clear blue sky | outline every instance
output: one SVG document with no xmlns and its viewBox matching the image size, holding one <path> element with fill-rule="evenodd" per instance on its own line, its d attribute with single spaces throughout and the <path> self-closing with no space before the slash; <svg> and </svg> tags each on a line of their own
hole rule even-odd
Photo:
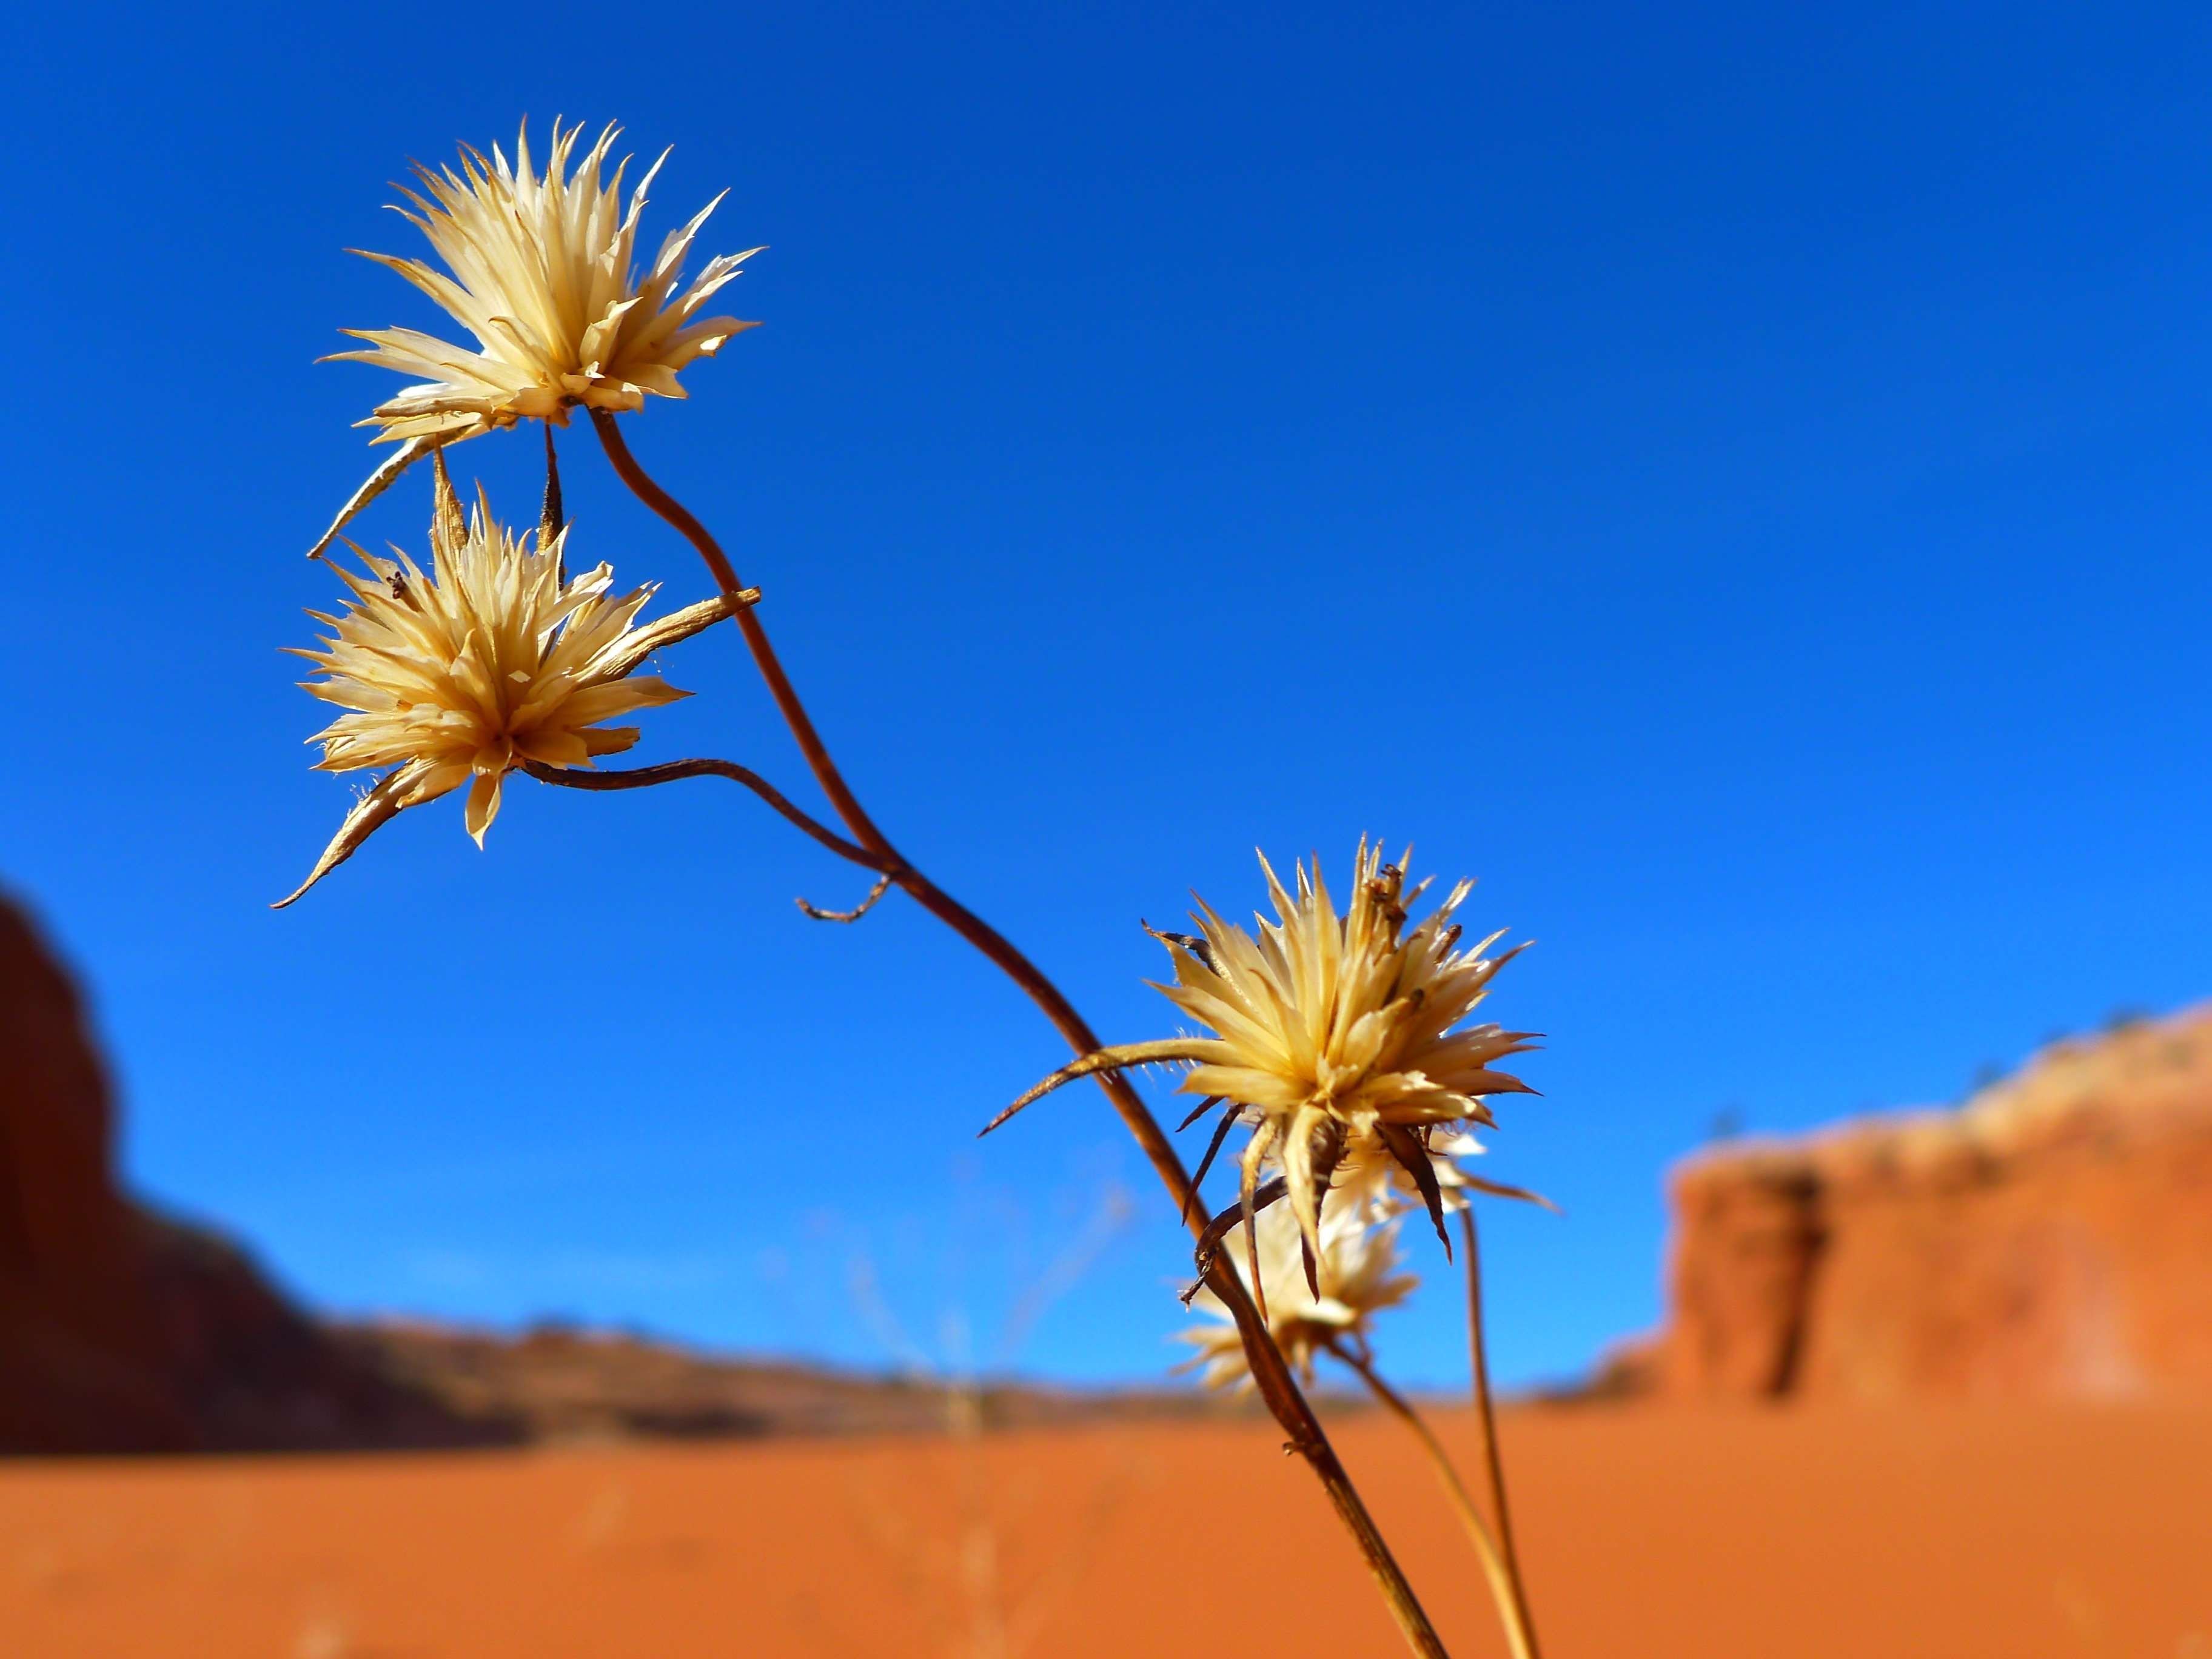
<svg viewBox="0 0 2212 1659">
<path fill-rule="evenodd" d="M 1067 1377 L 1151 1377 L 1170 1358 L 1182 1240 L 1100 1099 L 1070 1091 L 979 1148 L 972 1130 L 1061 1052 L 1018 995 L 909 905 L 843 930 L 803 921 L 791 896 L 849 902 L 865 884 L 725 787 L 601 799 L 518 785 L 481 854 L 450 801 L 408 815 L 295 909 L 272 914 L 341 816 L 349 785 L 307 769 L 319 714 L 286 657 L 333 586 L 299 553 L 372 459 L 351 422 L 398 381 L 364 366 L 313 366 L 343 326 L 432 322 L 427 302 L 343 246 L 415 250 L 385 204 L 406 159 L 510 139 L 518 116 L 623 119 L 640 151 L 672 143 L 648 236 L 729 185 L 702 252 L 766 244 L 731 308 L 766 320 L 627 428 L 644 459 L 726 536 L 850 776 L 915 857 L 1031 950 L 1112 1038 L 1164 1030 L 1146 938 L 1194 885 L 1226 911 L 1257 900 L 1252 848 L 1344 860 L 1362 830 L 1416 842 L 1423 868 L 1481 878 L 1469 920 L 1540 939 L 1500 981 L 1497 1015 L 1550 1033 L 1491 1164 L 1566 1208 L 1492 1222 L 1496 1340 L 1510 1381 L 1568 1373 L 1658 1310 L 1663 1169 L 1731 1107 L 1764 1129 L 1959 1094 L 1973 1072 L 2129 1004 L 2162 1009 L 2212 992 L 2205 656 L 2212 448 L 2212 22 L 2200 7 L 806 8 L 658 9 L 51 7 L 9 26 L 6 289 L 18 366 L 0 411 L 10 501 L 5 689 L 18 722 L 0 804 L 0 878 L 32 899 L 90 981 L 127 1098 L 129 1172 L 156 1198 L 233 1226 L 318 1304 L 507 1321 L 557 1312 L 741 1347 L 885 1360 L 848 1273 L 865 1256 L 901 1319 L 929 1338 L 957 1311 L 985 1349 L 1021 1285 L 1117 1181 L 1139 1205 L 1117 1249 L 1035 1328 L 1022 1363 Z M 709 635 L 668 663 L 694 701 L 646 717 L 645 758 L 722 753 L 804 782 L 733 639 Z M 579 428 L 565 445 L 579 548 L 684 600 L 706 591 L 690 553 L 620 491 Z M 1455 1298 L 1437 1287 L 1382 1329 L 1385 1358 L 1415 1382 L 1462 1372 Z M 471 442 L 458 462 L 526 514 L 536 435 Z M 372 512 L 370 538 L 420 538 L 419 480 Z"/>
</svg>

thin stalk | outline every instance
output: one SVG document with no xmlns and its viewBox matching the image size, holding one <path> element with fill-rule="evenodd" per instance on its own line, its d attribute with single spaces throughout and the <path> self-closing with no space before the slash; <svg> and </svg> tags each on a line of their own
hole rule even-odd
<svg viewBox="0 0 2212 1659">
<path fill-rule="evenodd" d="M 748 787 L 782 817 L 831 852 L 854 863 L 888 875 L 890 872 L 890 855 L 873 852 L 848 842 L 802 811 L 751 769 L 726 760 L 698 758 L 626 769 L 584 769 L 556 767 L 534 761 L 525 761 L 520 769 L 536 780 L 554 785 L 593 792 L 621 791 L 707 775 L 724 777 Z"/>
<path fill-rule="evenodd" d="M 1381 1403 L 1409 1428 L 1426 1453 L 1482 1564 L 1514 1659 L 1536 1659 L 1534 1639 L 1522 1612 L 1512 1576 L 1497 1543 L 1441 1443 L 1417 1410 L 1383 1380 L 1368 1358 L 1349 1346 L 1332 1344 L 1329 1351 L 1360 1376 Z"/>
<path fill-rule="evenodd" d="M 1460 1211 L 1468 1284 L 1468 1322 L 1473 1392 L 1481 1430 L 1488 1486 L 1497 1534 L 1511 1587 L 1516 1614 L 1532 1659 L 1537 1651 L 1533 1618 L 1515 1542 L 1487 1367 L 1480 1285 L 1480 1253 L 1473 1203 L 1469 1202 Z"/>
<path fill-rule="evenodd" d="M 736 617 L 750 654 L 825 797 L 859 846 L 886 862 L 873 865 L 1011 978 L 1037 1006 L 1078 1055 L 1102 1047 L 1096 1035 L 1057 987 L 1005 938 L 939 888 L 900 854 L 859 803 L 840 773 L 779 661 L 753 606 Z M 1206 1282 L 1233 1315 L 1261 1396 L 1323 1487 L 1357 1546 L 1411 1650 L 1426 1659 L 1446 1659 L 1446 1650 L 1275 1345 L 1238 1274 L 1218 1260 L 1206 1270 Z M 614 469 L 635 495 L 692 544 L 726 594 L 744 592 L 728 557 L 702 524 L 647 474 L 631 453 L 611 414 L 593 409 L 594 427 Z M 1194 1237 L 1201 1235 L 1206 1217 L 1191 1203 L 1192 1188 L 1178 1155 L 1140 1097 L 1119 1073 L 1109 1071 L 1096 1077 L 1179 1210 L 1188 1215 Z"/>
</svg>

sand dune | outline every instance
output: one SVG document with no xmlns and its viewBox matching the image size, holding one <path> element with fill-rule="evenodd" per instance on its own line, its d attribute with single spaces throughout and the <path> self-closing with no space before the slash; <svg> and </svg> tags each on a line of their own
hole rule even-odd
<svg viewBox="0 0 2212 1659">
<path fill-rule="evenodd" d="M 1317 1496 L 1259 1425 L 1191 1424 L 1020 1432 L 976 1442 L 913 1439 L 333 1457 L 21 1463 L 0 1468 L 0 1652 L 46 1659 L 550 1659 L 554 1656 L 895 1656 L 1389 1655 L 1396 1644 Z M 2212 1411 L 2203 1407 L 2027 1406 L 1885 1411 L 1523 1410 L 1506 1425 L 1530 1572 L 1553 1659 L 1564 1656 L 2016 1656 L 2212 1657 Z M 1474 1572 L 1426 1474 L 1391 1423 L 1361 1417 L 1339 1436 L 1459 1656 L 1499 1652 Z M 1447 1437 L 1471 1450 L 1465 1417 L 1444 1417 Z"/>
</svg>

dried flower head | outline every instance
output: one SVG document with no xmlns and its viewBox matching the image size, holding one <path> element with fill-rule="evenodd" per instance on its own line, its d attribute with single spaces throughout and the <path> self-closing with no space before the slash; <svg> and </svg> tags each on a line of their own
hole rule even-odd
<svg viewBox="0 0 2212 1659">
<path fill-rule="evenodd" d="M 1188 1062 L 1181 1091 L 1224 1103 L 1255 1127 L 1242 1158 L 1243 1208 L 1251 1212 L 1262 1163 L 1275 1159 L 1310 1249 L 1318 1255 L 1321 1206 L 1337 1164 L 1354 1146 L 1377 1146 L 1414 1180 L 1441 1228 L 1441 1206 L 1426 1138 L 1436 1125 L 1494 1122 L 1483 1097 L 1532 1091 L 1493 1063 L 1528 1048 L 1528 1034 L 1486 1024 L 1460 1029 L 1511 952 L 1485 957 L 1502 932 L 1464 950 L 1454 915 L 1473 885 L 1463 882 L 1420 923 L 1408 927 L 1408 910 L 1428 884 L 1406 889 L 1402 871 L 1362 839 L 1348 910 L 1339 915 L 1316 860 L 1296 869 L 1297 896 L 1289 894 L 1261 858 L 1277 919 L 1255 918 L 1256 934 L 1225 922 L 1200 901 L 1197 936 L 1158 933 L 1173 957 L 1176 982 L 1155 987 L 1209 1032 L 1100 1049 L 1042 1080 L 996 1121 L 1074 1078 L 1131 1065 Z"/>
<path fill-rule="evenodd" d="M 637 727 L 605 727 L 601 722 L 688 696 L 657 678 L 631 676 L 653 651 L 697 633 L 755 596 L 720 596 L 634 629 L 652 586 L 616 597 L 607 564 L 568 579 L 562 569 L 567 530 L 543 522 L 533 545 L 493 520 L 483 496 L 465 522 L 440 455 L 429 573 L 403 552 L 392 561 L 355 550 L 368 568 L 364 576 L 333 566 L 354 595 L 343 614 L 308 613 L 332 631 L 317 650 L 291 648 L 327 675 L 302 684 L 311 694 L 348 710 L 313 738 L 325 750 L 319 770 L 394 768 L 359 801 L 301 886 L 280 903 L 290 904 L 398 811 L 470 783 L 464 823 L 479 844 L 498 810 L 506 774 L 526 763 L 573 769 L 633 745 Z"/>
<path fill-rule="evenodd" d="M 711 259 L 679 295 L 684 259 L 716 200 L 667 237 L 641 277 L 634 266 L 635 236 L 658 160 L 623 209 L 620 194 L 624 161 L 603 182 L 602 173 L 618 128 L 611 125 L 570 171 L 581 125 L 563 130 L 556 120 L 544 175 L 535 173 L 525 127 L 513 167 L 496 146 L 489 157 L 464 146 L 460 169 L 415 167 L 426 195 L 400 187 L 416 211 L 396 209 L 424 233 L 447 271 L 420 260 L 352 250 L 394 270 L 429 296 L 475 337 L 473 349 L 406 328 L 343 331 L 369 344 L 329 360 L 366 362 L 422 378 L 380 404 L 362 424 L 380 428 L 378 441 L 404 445 L 349 500 L 315 551 L 428 447 L 537 418 L 563 425 L 574 406 L 621 412 L 641 408 L 646 393 L 684 398 L 677 373 L 754 323 L 697 313 L 757 249 Z"/>
<path fill-rule="evenodd" d="M 1285 1359 L 1311 1381 L 1315 1353 L 1341 1346 L 1364 1355 L 1373 1313 L 1404 1300 L 1417 1287 L 1417 1279 L 1401 1273 L 1395 1219 L 1376 1225 L 1370 1212 L 1347 1205 L 1333 1208 L 1320 1229 L 1321 1248 L 1315 1256 L 1319 1291 L 1310 1285 L 1304 1261 L 1306 1250 L 1297 1218 L 1285 1208 L 1263 1211 L 1249 1224 L 1257 1243 L 1254 1249 L 1231 1249 L 1231 1257 L 1266 1314 L 1268 1328 Z M 1247 1358 L 1231 1315 L 1210 1290 L 1200 1290 L 1191 1303 L 1208 1321 L 1182 1334 L 1199 1351 L 1187 1364 L 1203 1367 L 1203 1380 L 1212 1388 L 1251 1385 Z M 1256 1260 L 1256 1280 L 1248 1261 Z"/>
</svg>

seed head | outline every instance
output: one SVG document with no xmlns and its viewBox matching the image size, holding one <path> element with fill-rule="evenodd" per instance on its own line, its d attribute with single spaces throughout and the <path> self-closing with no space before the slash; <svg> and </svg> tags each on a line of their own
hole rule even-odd
<svg viewBox="0 0 2212 1659">
<path fill-rule="evenodd" d="M 1348 908 L 1339 915 L 1316 860 L 1295 867 L 1295 897 L 1261 859 L 1276 919 L 1256 916 L 1254 933 L 1226 922 L 1200 901 L 1195 937 L 1160 933 L 1174 963 L 1175 982 L 1155 986 L 1206 1032 L 1100 1050 L 1042 1081 L 1016 1107 L 1075 1077 L 1124 1066 L 1177 1061 L 1189 1065 L 1180 1091 L 1222 1099 L 1255 1124 L 1241 1160 L 1248 1208 L 1264 1161 L 1278 1162 L 1308 1248 L 1319 1255 L 1322 1200 L 1344 1160 L 1386 1155 L 1405 1169 L 1442 1224 L 1428 1138 L 1444 1126 L 1494 1123 L 1485 1097 L 1530 1090 L 1494 1062 L 1529 1048 L 1529 1034 L 1489 1024 L 1463 1026 L 1498 969 L 1518 951 L 1485 956 L 1503 932 L 1462 950 L 1455 914 L 1472 888 L 1463 882 L 1425 920 L 1408 925 L 1426 883 L 1407 889 L 1401 871 L 1362 839 Z"/>
<path fill-rule="evenodd" d="M 1316 1352 L 1342 1344 L 1364 1353 L 1368 1345 L 1370 1322 L 1375 1312 L 1404 1300 L 1418 1285 L 1415 1277 L 1396 1272 L 1401 1264 L 1395 1218 L 1375 1225 L 1370 1212 L 1348 1206 L 1333 1207 L 1322 1225 L 1315 1263 L 1319 1295 L 1309 1285 L 1301 1232 L 1296 1217 L 1281 1206 L 1262 1212 L 1249 1224 L 1256 1238 L 1260 1279 L 1256 1298 L 1265 1309 L 1268 1328 L 1286 1361 L 1311 1380 Z M 1250 1387 L 1250 1377 L 1243 1344 L 1228 1310 L 1210 1290 L 1200 1290 L 1191 1304 L 1208 1318 L 1182 1335 L 1199 1351 L 1186 1364 L 1202 1367 L 1204 1381 L 1212 1388 Z M 1251 1288 L 1250 1255 L 1243 1239 L 1232 1237 L 1227 1257 Z"/>
<path fill-rule="evenodd" d="M 360 551 L 366 575 L 333 566 L 353 595 L 342 614 L 308 613 L 331 631 L 317 649 L 292 649 L 325 672 L 302 688 L 346 711 L 309 741 L 323 745 L 319 770 L 392 768 L 356 805 L 289 905 L 398 811 L 469 784 L 464 824 L 479 844 L 498 811 L 505 775 L 526 762 L 573 769 L 632 746 L 640 731 L 602 722 L 687 696 L 656 677 L 632 675 L 653 651 L 699 632 L 750 598 L 721 596 L 635 629 L 635 617 L 655 590 L 650 585 L 616 597 L 605 563 L 568 579 L 562 569 L 568 531 L 520 538 L 494 520 L 483 495 L 465 524 L 440 454 L 428 572 L 402 551 L 389 560 Z"/>
<path fill-rule="evenodd" d="M 564 129 L 556 121 L 544 174 L 535 173 L 525 127 L 512 166 L 496 146 L 489 156 L 464 146 L 459 169 L 415 167 L 422 192 L 400 187 L 414 210 L 396 210 L 423 232 L 447 270 L 416 259 L 363 252 L 429 295 L 474 337 L 474 346 L 459 345 L 410 328 L 343 331 L 368 344 L 329 360 L 366 362 L 422 378 L 386 399 L 362 424 L 379 428 L 377 441 L 403 446 L 351 498 L 314 550 L 319 551 L 356 513 L 430 447 L 534 419 L 565 425 L 572 408 L 635 411 L 647 393 L 684 398 L 677 373 L 755 323 L 696 313 L 758 249 L 711 259 L 679 295 L 684 258 L 717 200 L 667 237 L 642 275 L 634 266 L 635 236 L 657 160 L 623 209 L 619 196 L 626 160 L 602 176 L 617 128 L 611 125 L 570 171 L 581 125 Z"/>
</svg>

